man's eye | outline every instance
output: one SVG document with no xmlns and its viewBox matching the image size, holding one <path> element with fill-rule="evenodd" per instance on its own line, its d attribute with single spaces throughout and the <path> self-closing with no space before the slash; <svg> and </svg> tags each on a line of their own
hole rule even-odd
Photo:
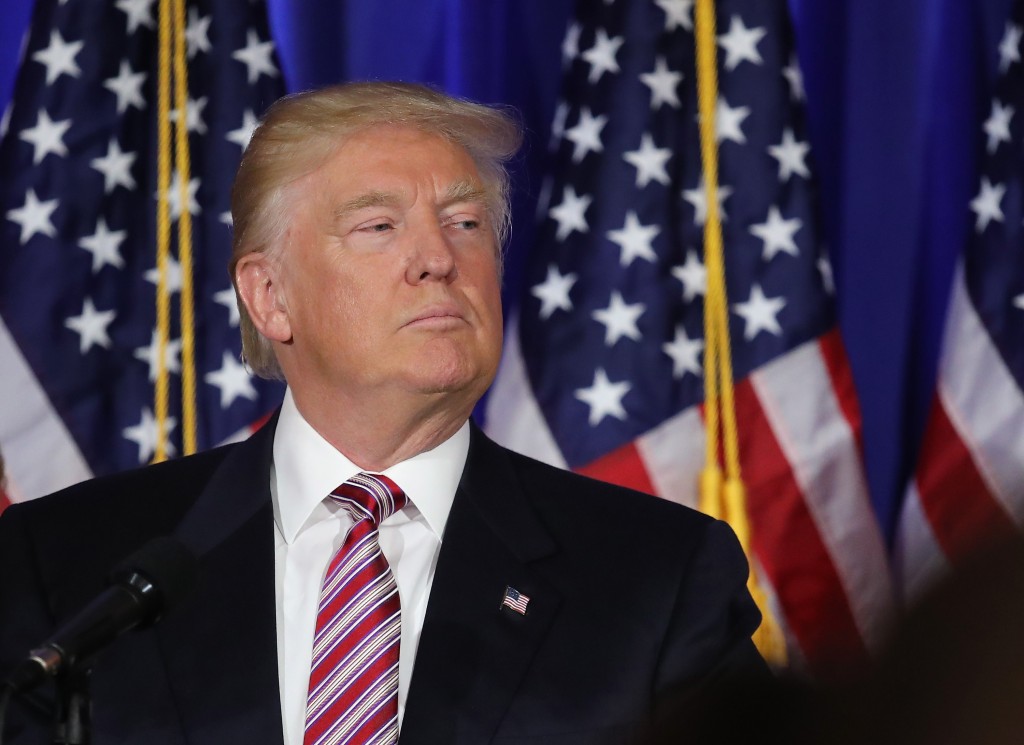
<svg viewBox="0 0 1024 745">
<path fill-rule="evenodd" d="M 456 227 L 466 230 L 473 230 L 479 228 L 480 224 L 479 221 L 471 219 L 464 220 L 459 220 L 454 223 Z"/>
<path fill-rule="evenodd" d="M 380 223 L 375 223 L 367 226 L 363 229 L 370 232 L 381 233 L 389 231 L 392 227 L 389 223 L 382 222 Z"/>
</svg>

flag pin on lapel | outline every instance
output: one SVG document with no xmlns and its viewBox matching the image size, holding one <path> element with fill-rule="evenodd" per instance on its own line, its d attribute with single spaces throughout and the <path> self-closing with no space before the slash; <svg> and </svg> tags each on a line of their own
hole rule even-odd
<svg viewBox="0 0 1024 745">
<path fill-rule="evenodd" d="M 529 596 L 522 593 L 510 586 L 506 586 L 502 602 L 500 607 L 506 607 L 524 616 L 527 611 L 527 606 L 530 600 Z"/>
</svg>

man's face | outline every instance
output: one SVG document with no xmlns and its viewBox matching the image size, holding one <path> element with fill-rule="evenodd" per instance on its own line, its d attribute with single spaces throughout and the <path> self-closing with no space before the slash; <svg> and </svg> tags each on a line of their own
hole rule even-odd
<svg viewBox="0 0 1024 745">
<path fill-rule="evenodd" d="M 379 127 L 354 135 L 317 170 L 292 187 L 293 218 L 272 273 L 279 312 L 278 357 L 297 399 L 314 405 L 363 400 L 384 393 L 399 405 L 404 393 L 452 396 L 452 401 L 470 408 L 493 379 L 500 354 L 502 327 L 496 244 L 480 177 L 468 153 L 436 136 L 401 127 Z"/>
</svg>

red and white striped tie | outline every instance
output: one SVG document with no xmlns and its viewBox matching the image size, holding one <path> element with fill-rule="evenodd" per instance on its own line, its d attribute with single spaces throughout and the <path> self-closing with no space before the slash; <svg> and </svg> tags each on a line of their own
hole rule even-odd
<svg viewBox="0 0 1024 745">
<path fill-rule="evenodd" d="M 386 476 L 360 473 L 337 488 L 330 496 L 351 514 L 354 522 L 341 548 L 328 565 L 322 587 L 314 640 L 303 745 L 374 744 L 396 744 L 398 736 L 397 704 L 401 611 L 396 581 L 378 543 L 378 525 L 407 504 L 404 492 Z"/>
</svg>

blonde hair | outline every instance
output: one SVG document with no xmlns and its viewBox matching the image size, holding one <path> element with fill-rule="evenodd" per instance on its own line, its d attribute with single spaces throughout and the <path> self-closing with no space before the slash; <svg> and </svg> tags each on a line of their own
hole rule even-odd
<svg viewBox="0 0 1024 745">
<path fill-rule="evenodd" d="M 418 84 L 367 82 L 337 85 L 282 97 L 268 108 L 244 152 L 232 189 L 231 202 L 234 236 L 229 270 L 236 290 L 235 269 L 241 257 L 253 253 L 274 251 L 281 243 L 290 219 L 288 186 L 318 168 L 349 137 L 374 126 L 391 125 L 410 127 L 438 136 L 463 148 L 472 159 L 483 181 L 500 263 L 502 249 L 510 228 L 510 183 L 505 165 L 518 149 L 522 139 L 520 123 L 509 111 L 462 100 Z M 269 378 L 283 378 L 272 344 L 257 331 L 243 303 L 238 299 L 244 360 L 256 374 Z"/>
</svg>

